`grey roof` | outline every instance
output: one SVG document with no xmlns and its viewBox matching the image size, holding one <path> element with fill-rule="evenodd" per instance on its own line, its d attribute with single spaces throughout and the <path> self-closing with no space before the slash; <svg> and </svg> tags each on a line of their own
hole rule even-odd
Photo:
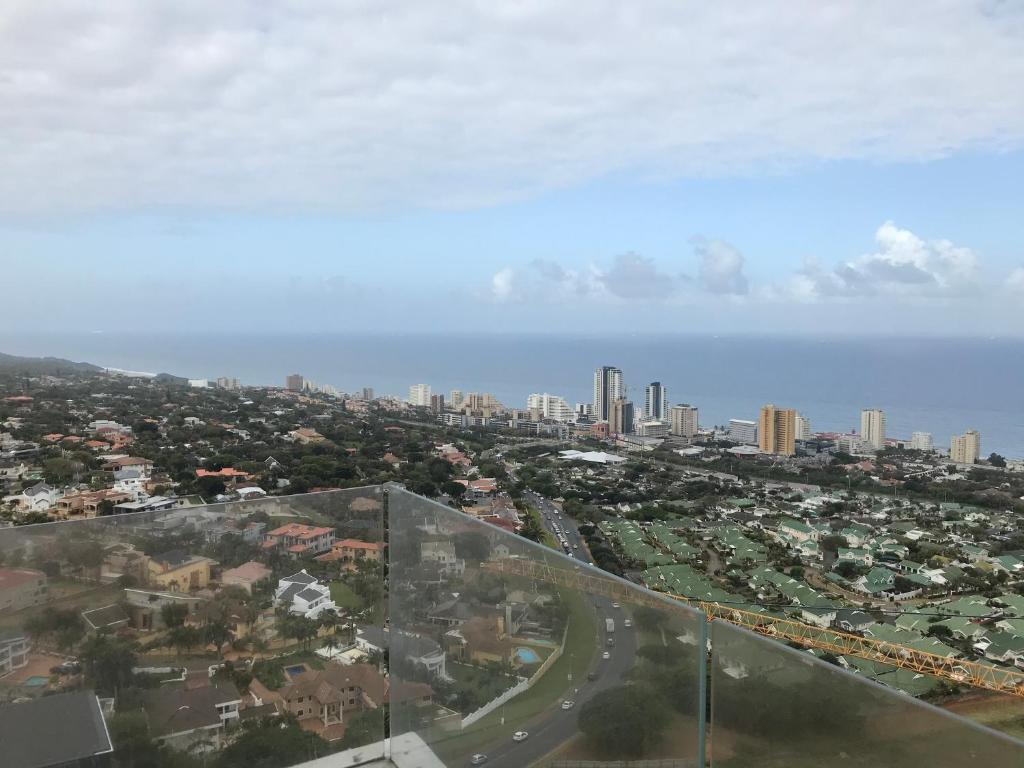
<svg viewBox="0 0 1024 768">
<path fill-rule="evenodd" d="M 125 480 L 138 479 L 143 476 L 139 470 L 129 469 L 114 471 L 114 480 Z"/>
<path fill-rule="evenodd" d="M 78 691 L 69 693 L 43 697 L 26 703 L 0 708 L 0 742 L 3 746 L 3 765 L 7 768 L 46 768 L 74 762 L 84 758 L 112 752 L 113 747 L 94 691 Z"/>
<path fill-rule="evenodd" d="M 100 629 L 122 623 L 128 623 L 129 617 L 123 606 L 119 603 L 87 611 L 82 612 L 83 619 L 94 629 Z"/>
<path fill-rule="evenodd" d="M 24 491 L 24 494 L 29 497 L 37 495 L 41 493 L 47 493 L 53 490 L 52 487 L 43 482 L 41 482 L 32 486 Z"/>
<path fill-rule="evenodd" d="M 223 683 L 218 685 L 208 685 L 190 689 L 180 685 L 155 689 L 147 692 L 144 701 L 144 707 L 152 734 L 158 736 L 185 732 L 200 728 L 219 725 L 221 720 L 216 708 L 220 704 L 240 700 L 240 694 L 232 683 Z"/>
<path fill-rule="evenodd" d="M 308 602 L 312 602 L 312 601 L 323 597 L 324 593 L 318 590 L 310 588 L 306 588 L 296 594 L 297 597 Z"/>
<path fill-rule="evenodd" d="M 283 579 L 281 581 L 286 582 L 290 582 L 298 584 L 313 584 L 317 579 L 304 571 L 301 571 Z"/>
<path fill-rule="evenodd" d="M 293 597 L 304 589 L 304 585 L 300 584 L 295 584 L 291 584 L 282 591 L 278 597 L 281 600 L 290 601 Z"/>
</svg>

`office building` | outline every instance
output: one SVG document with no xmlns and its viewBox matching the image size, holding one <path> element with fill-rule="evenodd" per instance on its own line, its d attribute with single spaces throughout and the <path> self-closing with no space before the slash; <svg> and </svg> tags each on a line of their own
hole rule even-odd
<svg viewBox="0 0 1024 768">
<path fill-rule="evenodd" d="M 885 438 L 886 422 L 884 412 L 879 409 L 864 409 L 861 413 L 861 439 L 865 450 L 880 451 L 885 447 Z"/>
<path fill-rule="evenodd" d="M 912 450 L 927 451 L 932 451 L 934 447 L 932 432 L 914 431 L 911 436 L 910 447 Z"/>
<path fill-rule="evenodd" d="M 463 401 L 463 392 L 459 390 L 454 389 L 449 392 L 448 399 L 448 404 L 450 408 L 455 409 L 461 408 Z"/>
<path fill-rule="evenodd" d="M 613 435 L 618 434 L 627 434 L 632 432 L 634 419 L 634 408 L 633 403 L 620 396 L 611 404 L 608 422 L 609 422 L 609 433 Z"/>
<path fill-rule="evenodd" d="M 667 416 L 667 396 L 665 387 L 659 382 L 652 382 L 645 388 L 645 400 L 644 415 L 647 420 L 664 420 Z"/>
<path fill-rule="evenodd" d="M 809 419 L 798 413 L 796 416 L 796 440 L 807 441 L 812 439 L 811 425 Z"/>
<path fill-rule="evenodd" d="M 228 390 L 238 390 L 242 388 L 238 379 L 233 377 L 219 377 L 216 381 L 217 388 Z"/>
<path fill-rule="evenodd" d="M 443 394 L 432 394 L 430 398 L 430 407 L 433 412 L 438 413 L 443 412 L 445 405 L 445 399 Z"/>
<path fill-rule="evenodd" d="M 670 426 L 666 421 L 654 419 L 655 420 L 644 420 L 635 424 L 635 432 L 637 436 L 651 438 L 663 438 L 669 436 Z"/>
<path fill-rule="evenodd" d="M 564 398 L 543 392 L 543 394 L 530 394 L 527 399 L 527 409 L 532 412 L 536 412 L 540 419 L 548 419 L 563 422 L 571 421 L 574 415 L 573 411 L 568 405 Z"/>
<path fill-rule="evenodd" d="M 431 397 L 432 393 L 430 385 L 426 384 L 415 384 L 410 387 L 408 402 L 413 406 L 424 407 L 429 407 L 431 403 Z"/>
<path fill-rule="evenodd" d="M 625 389 L 622 372 L 619 368 L 604 366 L 596 369 L 594 374 L 593 391 L 594 418 L 599 421 L 610 421 L 611 406 L 615 401 L 625 397 Z"/>
<path fill-rule="evenodd" d="M 980 455 L 981 449 L 981 437 L 979 432 L 975 430 L 969 430 L 962 435 L 956 435 L 951 439 L 950 452 L 950 458 L 952 462 L 959 464 L 972 464 L 976 463 Z"/>
<path fill-rule="evenodd" d="M 730 441 L 738 443 L 742 445 L 758 445 L 758 426 L 756 422 L 748 420 L 736 419 L 730 419 L 728 426 L 728 436 Z"/>
<path fill-rule="evenodd" d="M 779 408 L 772 404 L 762 406 L 758 427 L 758 447 L 764 453 L 790 456 L 795 455 L 796 411 L 792 409 Z"/>
<path fill-rule="evenodd" d="M 594 407 L 592 403 L 576 403 L 574 407 L 574 414 L 577 421 L 588 421 L 593 419 L 594 415 Z"/>
<path fill-rule="evenodd" d="M 369 387 L 363 387 L 360 394 L 360 399 L 366 401 L 372 401 L 374 398 L 374 389 Z"/>
<path fill-rule="evenodd" d="M 670 430 L 672 435 L 689 439 L 695 438 L 699 428 L 698 413 L 697 407 L 686 404 L 679 404 L 672 406 L 670 413 Z"/>
<path fill-rule="evenodd" d="M 286 390 L 294 392 L 301 392 L 304 388 L 304 379 L 302 375 L 297 373 L 286 376 Z"/>
</svg>

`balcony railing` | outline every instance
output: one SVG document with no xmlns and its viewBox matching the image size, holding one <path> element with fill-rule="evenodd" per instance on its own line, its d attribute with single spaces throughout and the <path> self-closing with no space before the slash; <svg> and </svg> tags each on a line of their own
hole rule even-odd
<svg viewBox="0 0 1024 768">
<path fill-rule="evenodd" d="M 614 576 L 399 487 L 390 485 L 0 530 L 0 734 L 5 766 L 98 765 L 286 766 L 321 760 L 324 766 L 353 766 L 388 760 L 399 766 L 548 766 L 552 768 L 726 766 L 1024 766 L 1024 744 L 787 646 Z"/>
</svg>

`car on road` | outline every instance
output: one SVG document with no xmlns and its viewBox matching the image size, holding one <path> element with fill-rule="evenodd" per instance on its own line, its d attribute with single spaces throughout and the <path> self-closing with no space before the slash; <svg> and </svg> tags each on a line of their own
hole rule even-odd
<svg viewBox="0 0 1024 768">
<path fill-rule="evenodd" d="M 607 660 L 609 660 L 611 656 L 610 652 L 606 651 L 602 653 L 602 659 Z"/>
<path fill-rule="evenodd" d="M 575 704 L 575 700 L 563 700 L 561 703 L 561 710 L 569 710 L 573 708 Z"/>
<path fill-rule="evenodd" d="M 608 637 L 606 642 L 609 647 L 610 647 L 615 645 L 615 641 L 614 637 Z"/>
<path fill-rule="evenodd" d="M 597 680 L 599 676 L 597 672 L 596 671 L 592 671 L 588 673 L 587 678 L 590 681 L 595 681 Z"/>
<path fill-rule="evenodd" d="M 632 627 L 632 620 L 628 618 L 624 620 L 624 627 L 628 628 Z"/>
<path fill-rule="evenodd" d="M 488 759 L 486 754 L 480 753 L 476 753 L 471 758 L 471 765 L 481 765 L 485 763 Z"/>
<path fill-rule="evenodd" d="M 528 732 L 524 731 L 518 731 L 513 734 L 513 742 L 520 742 L 525 741 L 528 737 Z"/>
<path fill-rule="evenodd" d="M 620 608 L 620 604 L 617 602 L 613 602 L 612 605 L 613 608 L 618 609 Z"/>
</svg>

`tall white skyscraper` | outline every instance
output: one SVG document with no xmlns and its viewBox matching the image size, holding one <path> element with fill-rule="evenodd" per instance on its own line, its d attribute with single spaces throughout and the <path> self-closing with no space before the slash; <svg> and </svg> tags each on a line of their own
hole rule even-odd
<svg viewBox="0 0 1024 768">
<path fill-rule="evenodd" d="M 796 419 L 796 428 L 795 439 L 804 441 L 812 439 L 811 425 L 809 419 L 797 412 Z"/>
<path fill-rule="evenodd" d="M 951 439 L 950 454 L 951 461 L 958 464 L 972 464 L 976 463 L 980 455 L 981 449 L 981 436 L 979 432 L 975 430 L 969 430 L 962 435 L 956 435 Z"/>
<path fill-rule="evenodd" d="M 932 451 L 934 447 L 932 432 L 914 431 L 911 437 L 910 448 L 914 450 L 927 451 Z"/>
<path fill-rule="evenodd" d="M 645 388 L 645 398 L 644 415 L 647 420 L 665 420 L 667 413 L 667 395 L 665 387 L 659 382 L 652 382 Z"/>
<path fill-rule="evenodd" d="M 431 404 L 431 386 L 427 384 L 415 384 L 410 387 L 408 402 L 414 406 L 429 407 Z"/>
<path fill-rule="evenodd" d="M 745 445 L 758 445 L 758 423 L 750 420 L 730 419 L 728 426 L 728 431 L 729 439 L 735 442 Z"/>
<path fill-rule="evenodd" d="M 573 410 L 562 397 L 545 393 L 543 394 L 530 394 L 527 399 L 527 410 L 537 410 L 542 418 L 564 422 L 573 420 L 574 414 Z"/>
<path fill-rule="evenodd" d="M 451 390 L 448 399 L 448 404 L 450 408 L 457 409 L 461 408 L 464 399 L 463 392 L 459 390 Z"/>
<path fill-rule="evenodd" d="M 611 406 L 615 401 L 625 397 L 625 389 L 622 371 L 617 368 L 609 366 L 603 366 L 596 369 L 594 375 L 594 418 L 599 421 L 609 421 L 611 412 Z"/>
<path fill-rule="evenodd" d="M 673 435 L 692 439 L 696 435 L 699 428 L 698 410 L 697 407 L 686 404 L 673 405 L 670 412 L 671 420 L 671 434 Z"/>
<path fill-rule="evenodd" d="M 885 447 L 886 422 L 884 412 L 879 409 L 863 409 L 861 415 L 861 427 L 860 434 L 863 446 L 867 449 L 878 451 Z"/>
</svg>

